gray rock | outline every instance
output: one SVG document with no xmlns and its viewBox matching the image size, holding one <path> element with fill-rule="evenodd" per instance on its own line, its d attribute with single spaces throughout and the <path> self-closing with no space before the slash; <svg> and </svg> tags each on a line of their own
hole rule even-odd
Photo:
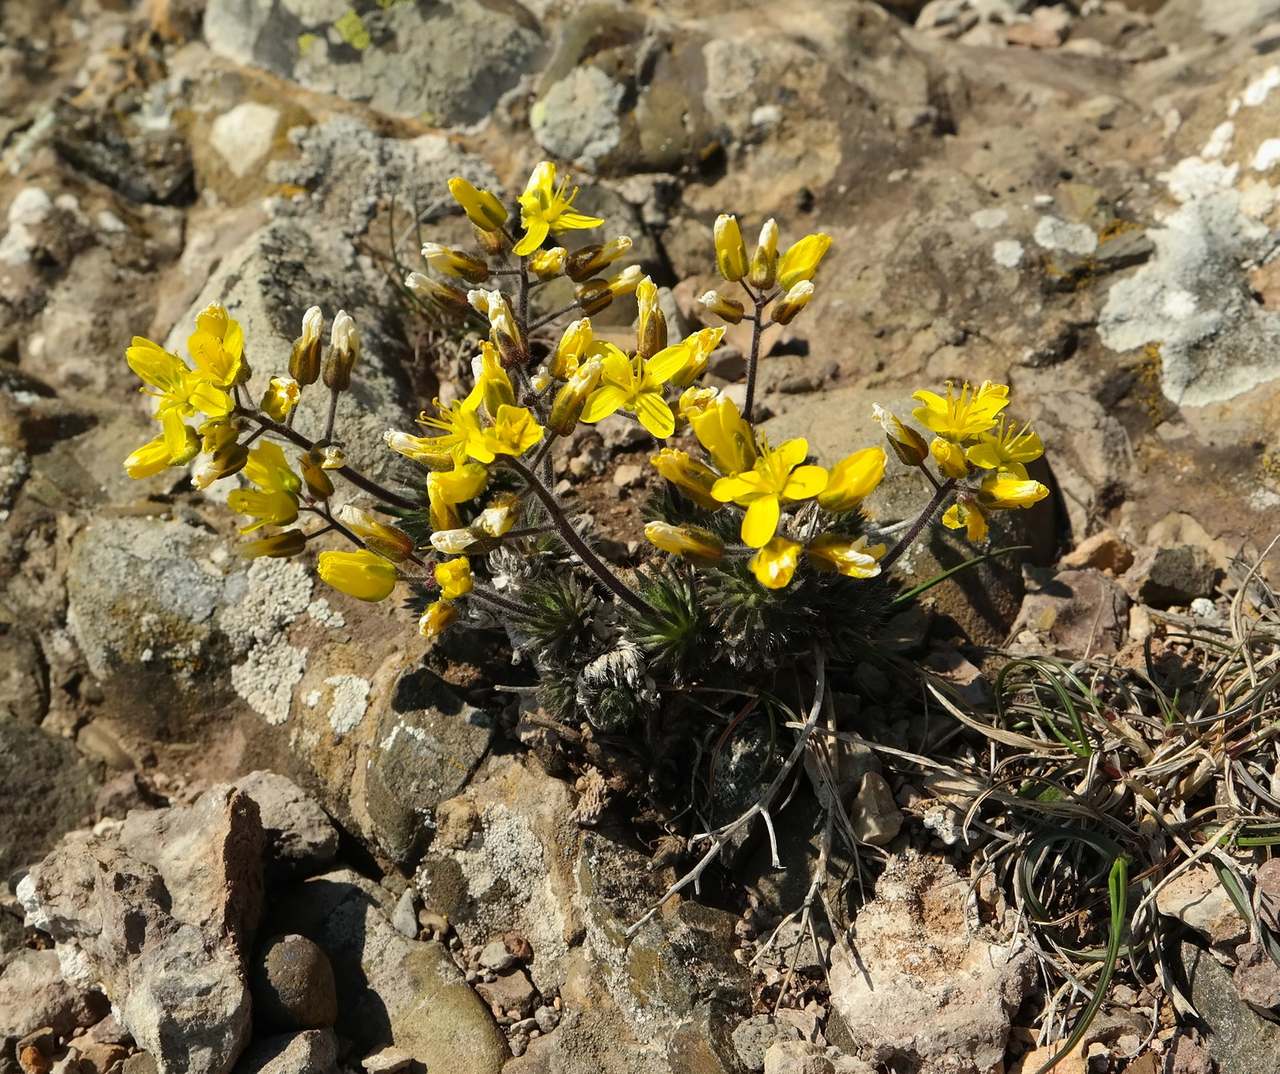
<svg viewBox="0 0 1280 1074">
<path fill-rule="evenodd" d="M 475 987 L 479 995 L 493 1008 L 522 1017 L 530 1016 L 538 995 L 528 975 L 522 968 L 517 967 L 495 974 L 492 982 L 482 979 L 476 982 Z"/>
<path fill-rule="evenodd" d="M 286 777 L 268 771 L 255 771 L 237 780 L 235 785 L 257 802 L 266 838 L 270 862 L 288 873 L 303 874 L 318 871 L 328 865 L 337 854 L 339 841 L 338 832 L 324 810 L 300 788 Z"/>
<path fill-rule="evenodd" d="M 626 93 L 625 87 L 611 78 L 606 72 L 595 66 L 576 67 L 553 85 L 544 97 L 535 103 L 530 113 L 532 131 L 539 144 L 555 158 L 575 162 L 592 171 L 618 147 L 622 137 L 619 110 Z"/>
<path fill-rule="evenodd" d="M 1136 580 L 1138 597 L 1143 603 L 1159 608 L 1167 608 L 1173 605 L 1186 606 L 1194 599 L 1212 595 L 1217 576 L 1217 569 L 1209 552 L 1198 545 L 1186 544 L 1155 549 L 1148 558 L 1133 567 L 1130 577 Z"/>
<path fill-rule="evenodd" d="M 259 955 L 254 965 L 251 980 L 256 1026 L 291 1031 L 331 1028 L 337 1019 L 337 996 L 333 970 L 324 952 L 313 942 L 300 935 L 286 935 L 272 940 Z"/>
<path fill-rule="evenodd" d="M 262 907 L 261 863 L 264 839 L 255 802 L 230 786 L 210 789 L 190 806 L 130 814 L 124 822 L 99 832 L 72 832 L 17 886 L 29 923 L 52 935 L 65 979 L 83 988 L 98 982 L 137 1043 L 154 1056 L 161 1073 L 228 1074 L 250 1034 L 250 997 L 244 978 L 244 959 Z"/>
<path fill-rule="evenodd" d="M 445 949 L 438 943 L 409 940 L 390 924 L 389 893 L 354 873 L 342 870 L 317 877 L 300 884 L 288 900 L 288 910 L 282 914 L 294 929 L 319 945 L 328 955 L 338 983 L 338 1032 L 353 1039 L 365 1051 L 394 1045 L 431 1069 L 450 1070 L 462 1055 L 476 1074 L 495 1074 L 509 1055 L 506 1042 L 488 1011 L 457 970 Z"/>
<path fill-rule="evenodd" d="M 903 816 L 894 798 L 892 790 L 884 776 L 875 771 L 868 771 L 864 776 L 860 787 L 850 809 L 850 819 L 857 837 L 864 842 L 877 846 L 884 846 L 896 838 L 903 824 Z"/>
<path fill-rule="evenodd" d="M 480 963 L 484 968 L 493 972 L 502 972 L 511 968 L 516 963 L 516 959 L 508 950 L 504 942 L 500 939 L 489 942 L 480 952 Z"/>
<path fill-rule="evenodd" d="M 833 1063 L 818 1046 L 804 1041 L 792 1041 L 782 1040 L 771 1045 L 765 1054 L 763 1070 L 765 1074 L 834 1074 L 835 1068 Z"/>
<path fill-rule="evenodd" d="M 1029 954 L 998 945 L 965 926 L 966 884 L 948 863 L 910 853 L 893 858 L 878 882 L 876 897 L 857 914 L 858 960 L 855 965 L 839 945 L 832 951 L 831 1000 L 858 1051 L 871 1063 L 904 1062 L 926 1069 L 945 1060 L 959 1068 L 987 1072 L 1001 1069 L 1013 1017 L 1033 981 L 1034 961 Z"/>
<path fill-rule="evenodd" d="M 800 1039 L 801 1035 L 797 1027 L 777 1021 L 768 1015 L 755 1015 L 743 1021 L 733 1030 L 732 1039 L 738 1058 L 746 1069 L 753 1072 L 759 1072 L 765 1070 L 765 1056 L 772 1045 L 779 1041 Z"/>
<path fill-rule="evenodd" d="M 39 722 L 47 710 L 49 702 L 48 671 L 35 638 L 15 624 L 0 622 L 0 713 L 31 723 Z M 0 447 L 0 460 L 4 450 Z"/>
<path fill-rule="evenodd" d="M 246 1051 L 235 1068 L 234 1074 L 336 1074 L 337 1043 L 332 1030 L 322 1029 L 274 1036 L 258 1040 Z"/>
<path fill-rule="evenodd" d="M 1229 947 L 1242 942 L 1248 936 L 1248 926 L 1239 913 L 1213 868 L 1198 866 L 1183 873 L 1161 888 L 1156 898 L 1156 907 L 1159 912 L 1179 920 L 1216 946 Z"/>
<path fill-rule="evenodd" d="M 1058 654 L 1078 656 L 1082 654 L 1107 655 L 1116 653 L 1127 637 L 1129 599 L 1121 585 L 1098 570 L 1084 569 L 1063 571 L 1043 577 L 1025 597 L 1011 633 L 1021 647 Z"/>
<path fill-rule="evenodd" d="M 493 727 L 487 714 L 465 703 L 431 671 L 421 668 L 403 671 L 379 720 L 375 738 L 376 744 L 366 777 L 367 808 L 374 824 L 374 834 L 381 848 L 397 862 L 411 862 L 420 852 L 427 833 L 423 819 L 442 802 L 460 793 L 487 750 Z"/>
<path fill-rule="evenodd" d="M 52 950 L 20 949 L 0 973 L 0 1039 L 23 1037 L 43 1027 L 50 1027 L 62 1038 L 69 1038 L 76 1029 L 92 1025 L 106 1014 L 106 1000 L 100 993 L 83 990 L 64 981 L 56 952 Z"/>
<path fill-rule="evenodd" d="M 260 66 L 311 89 L 369 103 L 374 108 L 443 127 L 486 119 L 500 99 L 538 60 L 543 47 L 536 20 L 516 2 L 486 3 L 481 0 L 449 0 L 426 7 L 415 4 L 388 4 L 385 9 L 357 9 L 299 0 L 211 0 L 205 12 L 204 33 L 212 49 L 238 62 Z"/>
<path fill-rule="evenodd" d="M 1209 1029 L 1206 1046 L 1219 1071 L 1249 1071 L 1270 1069 L 1280 1051 L 1280 1026 L 1254 1012 L 1236 991 L 1230 971 L 1225 968 L 1206 950 L 1184 942 L 1181 948 L 1182 963 L 1190 983 L 1192 1003 Z"/>
<path fill-rule="evenodd" d="M 0 785 L 6 789 L 0 796 L 0 877 L 41 857 L 63 833 L 80 825 L 91 815 L 98 782 L 91 769 L 81 761 L 73 745 L 36 727 L 0 712 Z"/>
<path fill-rule="evenodd" d="M 392 924 L 400 933 L 411 939 L 416 939 L 418 932 L 418 901 L 416 891 L 412 886 L 408 886 L 401 895 L 392 914 Z"/>
<path fill-rule="evenodd" d="M 1254 1010 L 1274 1021 L 1280 1014 L 1280 968 L 1271 957 L 1266 948 L 1260 944 L 1246 943 L 1236 949 L 1237 964 L 1233 975 L 1233 979 L 1237 992 Z"/>
</svg>

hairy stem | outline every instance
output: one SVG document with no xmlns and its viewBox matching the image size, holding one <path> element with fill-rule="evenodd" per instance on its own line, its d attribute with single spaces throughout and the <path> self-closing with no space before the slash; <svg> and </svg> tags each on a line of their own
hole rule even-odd
<svg viewBox="0 0 1280 1074">
<path fill-rule="evenodd" d="M 390 490 L 349 466 L 344 466 L 335 471 L 341 476 L 355 486 L 393 506 L 409 510 L 417 510 L 420 505 Z M 278 423 L 253 410 L 239 409 L 237 415 L 251 420 L 262 426 L 265 431 L 291 442 L 307 451 L 315 449 L 315 442 L 292 429 Z"/>
<path fill-rule="evenodd" d="M 757 374 L 762 331 L 762 322 L 764 303 L 761 297 L 752 293 L 756 311 L 752 317 L 752 337 L 748 361 L 745 400 L 743 416 L 749 423 L 752 419 L 757 380 Z"/>
<path fill-rule="evenodd" d="M 331 389 L 324 433 L 321 442 L 328 444 L 333 438 L 336 421 L 336 413 L 338 404 L 339 392 L 337 389 Z"/>
<path fill-rule="evenodd" d="M 532 470 L 517 458 L 513 456 L 503 460 L 517 472 L 542 503 L 559 535 L 592 573 L 621 600 L 639 612 L 651 612 L 649 605 L 626 585 L 596 554 L 572 525 L 554 495 L 539 479 Z"/>
<path fill-rule="evenodd" d="M 899 559 L 914 542 L 955 487 L 957 479 L 951 478 L 938 485 L 930 501 L 912 525 L 880 562 L 881 571 L 886 571 Z"/>
</svg>

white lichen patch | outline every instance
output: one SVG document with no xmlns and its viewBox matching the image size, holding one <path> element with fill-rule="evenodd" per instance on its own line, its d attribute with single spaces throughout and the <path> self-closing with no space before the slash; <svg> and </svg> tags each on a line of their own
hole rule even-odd
<svg viewBox="0 0 1280 1074">
<path fill-rule="evenodd" d="M 227 581 L 228 604 L 218 613 L 218 626 L 235 642 L 251 644 L 272 640 L 309 607 L 313 583 L 311 575 L 304 564 L 290 560 L 259 558 L 254 560 L 243 576 L 234 576 Z"/>
<path fill-rule="evenodd" d="M 980 230 L 991 230 L 1002 226 L 1008 222 L 1008 211 L 1001 208 L 988 208 L 973 212 L 968 219 Z"/>
<path fill-rule="evenodd" d="M 1272 66 L 1250 84 L 1245 90 L 1240 99 L 1243 105 L 1247 107 L 1257 107 L 1263 104 L 1273 89 L 1280 85 L 1280 66 Z"/>
<path fill-rule="evenodd" d="M 1254 171 L 1261 172 L 1266 172 L 1280 162 L 1280 138 L 1268 138 L 1259 145 L 1256 151 L 1251 165 Z"/>
<path fill-rule="evenodd" d="M 336 629 L 346 626 L 345 618 L 339 610 L 332 607 L 324 597 L 318 597 L 310 602 L 307 607 L 306 612 L 314 621 L 320 625 Z"/>
<path fill-rule="evenodd" d="M 1056 217 L 1047 215 L 1040 218 L 1035 228 L 1033 237 L 1038 245 L 1045 249 L 1064 252 L 1080 256 L 1088 256 L 1097 250 L 1097 237 L 1093 230 L 1086 225 L 1064 221 Z"/>
<path fill-rule="evenodd" d="M 1221 158 L 1231 147 L 1235 131 L 1235 124 L 1229 120 L 1218 125 L 1211 134 L 1200 154 L 1201 158 L 1208 160 Z"/>
<path fill-rule="evenodd" d="M 996 263 L 1006 268 L 1016 268 L 1021 262 L 1024 255 L 1024 248 L 1021 242 L 1014 240 L 1000 240 L 993 245 L 993 257 Z"/>
<path fill-rule="evenodd" d="M 336 675 L 325 679 L 325 685 L 332 687 L 332 701 L 328 716 L 329 723 L 335 734 L 340 735 L 354 731 L 361 723 L 367 710 L 370 685 L 368 680 L 353 675 Z"/>
<path fill-rule="evenodd" d="M 236 692 L 260 715 L 271 725 L 281 725 L 288 719 L 294 689 L 300 680 L 305 669 L 307 650 L 293 647 L 281 636 L 271 642 L 257 645 L 253 648 L 244 662 L 231 668 L 231 680 Z"/>
</svg>

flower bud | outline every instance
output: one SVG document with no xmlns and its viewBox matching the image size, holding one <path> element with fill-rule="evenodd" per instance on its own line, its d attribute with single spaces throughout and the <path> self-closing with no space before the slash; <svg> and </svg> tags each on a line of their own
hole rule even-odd
<svg viewBox="0 0 1280 1074">
<path fill-rule="evenodd" d="M 712 313 L 731 324 L 737 324 L 741 322 L 745 312 L 743 304 L 737 301 L 721 295 L 716 290 L 709 290 L 699 297 L 699 302 Z"/>
<path fill-rule="evenodd" d="M 436 243 L 425 243 L 421 251 L 423 257 L 431 268 L 444 275 L 460 278 L 472 284 L 479 284 L 488 279 L 490 273 L 487 264 L 474 256 Z"/>
<path fill-rule="evenodd" d="M 458 614 L 456 609 L 448 600 L 438 600 L 429 605 L 420 618 L 419 623 L 419 632 L 426 640 L 433 640 L 441 635 L 456 619 Z"/>
<path fill-rule="evenodd" d="M 214 482 L 233 475 L 242 470 L 248 462 L 249 449 L 241 444 L 231 441 L 213 453 L 199 455 L 191 469 L 191 482 L 198 489 L 206 489 Z"/>
<path fill-rule="evenodd" d="M 906 466 L 920 467 L 929 454 L 929 449 L 923 437 L 913 429 L 907 426 L 891 412 L 877 404 L 872 404 L 873 418 L 881 425 L 894 452 Z"/>
<path fill-rule="evenodd" d="M 843 513 L 854 509 L 878 487 L 884 476 L 886 460 L 885 452 L 879 446 L 856 451 L 838 462 L 832 469 L 826 486 L 818 497 L 819 504 L 825 509 L 834 513 Z"/>
<path fill-rule="evenodd" d="M 442 597 L 446 600 L 456 600 L 472 591 L 473 583 L 469 561 L 464 557 L 459 557 L 436 564 L 434 571 L 434 577 L 440 588 Z"/>
<path fill-rule="evenodd" d="M 317 572 L 323 581 L 342 592 L 357 599 L 369 602 L 384 600 L 394 589 L 397 577 L 395 565 L 386 558 L 366 549 L 355 551 L 326 551 L 319 554 L 317 561 Z"/>
<path fill-rule="evenodd" d="M 576 288 L 576 300 L 579 307 L 588 315 L 598 314 L 611 304 L 614 296 L 607 282 L 600 279 L 591 279 Z"/>
<path fill-rule="evenodd" d="M 813 566 L 820 570 L 837 572 L 847 577 L 863 579 L 880 575 L 879 559 L 887 552 L 884 543 L 868 547 L 865 535 L 852 539 L 828 532 L 817 537 L 806 547 L 806 555 Z"/>
<path fill-rule="evenodd" d="M 589 318 L 584 317 L 570 323 L 565 329 L 557 346 L 549 362 L 549 373 L 558 380 L 565 380 L 575 372 L 583 353 L 592 340 L 592 326 Z"/>
<path fill-rule="evenodd" d="M 607 285 L 612 296 L 616 298 L 633 293 L 643 278 L 643 274 L 639 266 L 632 265 L 608 278 Z"/>
<path fill-rule="evenodd" d="M 434 450 L 433 446 L 436 442 L 434 438 L 419 437 L 397 430 L 388 429 L 383 434 L 384 443 L 392 450 L 435 471 L 452 470 L 455 461 L 451 453 Z"/>
<path fill-rule="evenodd" d="M 675 526 L 659 521 L 647 523 L 644 531 L 646 539 L 663 551 L 686 558 L 696 563 L 707 565 L 718 563 L 723 556 L 724 546 L 720 538 L 705 528 L 694 526 Z"/>
<path fill-rule="evenodd" d="M 720 509 L 723 505 L 712 496 L 711 489 L 720 476 L 708 467 L 692 458 L 686 451 L 670 448 L 663 448 L 649 460 L 661 476 L 676 486 L 687 496 L 701 507 L 712 511 Z"/>
<path fill-rule="evenodd" d="M 336 445 L 326 445 L 321 452 L 320 467 L 325 470 L 339 470 L 346 466 L 345 454 L 341 448 Z"/>
<path fill-rule="evenodd" d="M 515 405 L 516 401 L 514 389 L 509 376 L 500 361 L 497 349 L 487 341 L 482 341 L 481 355 L 474 356 L 472 366 L 484 408 L 490 417 L 496 417 L 502 405 Z"/>
<path fill-rule="evenodd" d="M 646 276 L 638 284 L 636 290 L 638 309 L 638 316 L 636 333 L 637 343 L 637 355 L 643 359 L 649 358 L 667 346 L 668 333 L 665 315 L 659 305 L 659 290 L 650 277 Z"/>
<path fill-rule="evenodd" d="M 319 306 L 311 306 L 305 313 L 302 320 L 302 334 L 293 343 L 289 363 L 289 373 L 298 384 L 304 386 L 314 383 L 319 377 L 321 360 L 321 340 L 323 329 L 323 315 Z"/>
<path fill-rule="evenodd" d="M 539 249 L 529 256 L 528 267 L 540 280 L 549 280 L 564 274 L 568 256 L 568 251 L 562 247 L 556 247 L 549 249 Z"/>
<path fill-rule="evenodd" d="M 437 281 L 421 273 L 411 272 L 405 278 L 404 285 L 410 292 L 420 299 L 456 314 L 464 313 L 469 307 L 467 294 L 457 287 Z"/>
<path fill-rule="evenodd" d="M 324 383 L 333 391 L 341 391 L 349 389 L 351 372 L 360 355 L 360 342 L 354 319 L 341 309 L 334 319 L 331 331 L 330 346 L 325 358 L 323 370 Z"/>
<path fill-rule="evenodd" d="M 787 249 L 779 261 L 777 273 L 777 283 L 785 291 L 789 291 L 799 282 L 812 280 L 832 241 L 830 236 L 824 233 L 816 233 L 805 236 Z"/>
<path fill-rule="evenodd" d="M 718 389 L 711 387 L 701 387 L 696 385 L 685 389 L 680 395 L 678 405 L 678 413 L 684 420 L 689 421 L 714 406 L 720 394 Z"/>
<path fill-rule="evenodd" d="M 299 464 L 309 495 L 316 500 L 326 500 L 333 495 L 334 487 L 328 475 L 321 465 L 320 458 L 314 449 L 303 454 L 299 458 Z"/>
<path fill-rule="evenodd" d="M 272 377 L 260 403 L 260 409 L 276 422 L 283 423 L 299 400 L 300 394 L 300 386 L 297 380 L 291 376 L 285 377 Z"/>
<path fill-rule="evenodd" d="M 930 445 L 930 453 L 939 469 L 947 478 L 962 479 L 968 475 L 969 469 L 965 456 L 964 448 L 941 437 L 935 437 Z"/>
<path fill-rule="evenodd" d="M 814 291 L 813 284 L 808 281 L 802 281 L 797 283 L 776 302 L 771 312 L 771 318 L 775 323 L 784 325 L 789 324 L 810 301 Z"/>
<path fill-rule="evenodd" d="M 441 553 L 449 555 L 470 554 L 481 550 L 484 540 L 483 536 L 468 528 L 456 528 L 452 529 L 438 529 L 431 533 L 429 540 L 432 548 Z"/>
<path fill-rule="evenodd" d="M 518 515 L 520 504 L 519 497 L 513 493 L 503 493 L 494 497 L 478 515 L 472 525 L 472 529 L 490 537 L 497 538 L 503 536 L 513 528 Z"/>
<path fill-rule="evenodd" d="M 507 300 L 500 291 L 488 291 L 485 311 L 490 323 L 490 339 L 499 350 L 503 366 L 521 365 L 528 359 L 528 353 Z"/>
<path fill-rule="evenodd" d="M 393 562 L 401 562 L 413 552 L 413 540 L 397 527 L 382 521 L 376 515 L 350 504 L 344 504 L 337 513 L 337 519 L 363 541 L 367 547 Z"/>
<path fill-rule="evenodd" d="M 499 231 L 508 218 L 508 212 L 497 197 L 488 191 L 476 187 L 462 177 L 454 177 L 449 180 L 448 187 L 451 194 L 463 209 L 471 223 L 482 231 L 488 233 Z"/>
<path fill-rule="evenodd" d="M 775 220 L 770 218 L 762 227 L 756 248 L 752 257 L 748 274 L 748 282 L 763 292 L 771 288 L 775 282 L 778 263 L 777 247 L 778 229 Z"/>
<path fill-rule="evenodd" d="M 559 435 L 568 436 L 576 426 L 589 396 L 598 383 L 603 367 L 602 359 L 594 356 L 580 366 L 556 395 L 547 422 L 549 428 Z"/>
<path fill-rule="evenodd" d="M 579 249 L 568 256 L 565 271 L 568 276 L 576 283 L 582 283 L 629 252 L 634 244 L 629 236 L 618 236 L 603 244 L 593 244 Z"/>
<path fill-rule="evenodd" d="M 264 538 L 240 544 L 237 550 L 242 557 L 249 558 L 267 557 L 274 558 L 288 558 L 299 554 L 305 549 L 306 536 L 301 530 L 290 529 Z"/>
<path fill-rule="evenodd" d="M 717 268 L 724 279 L 730 282 L 740 281 L 746 274 L 748 269 L 748 258 L 736 217 L 728 214 L 721 214 L 717 219 L 714 226 L 714 242 Z"/>
</svg>

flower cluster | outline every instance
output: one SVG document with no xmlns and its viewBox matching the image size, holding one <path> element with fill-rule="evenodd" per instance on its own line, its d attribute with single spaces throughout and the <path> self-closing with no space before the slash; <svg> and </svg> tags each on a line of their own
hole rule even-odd
<svg viewBox="0 0 1280 1074">
<path fill-rule="evenodd" d="M 448 188 L 474 228 L 474 247 L 422 246 L 426 272 L 410 272 L 403 285 L 414 296 L 482 326 L 467 394 L 420 414 L 418 430 L 387 430 L 385 446 L 422 467 L 421 481 L 407 493 L 387 488 L 348 464 L 336 424 L 337 404 L 359 364 L 362 343 L 353 318 L 339 311 L 323 346 L 324 318 L 318 306 L 307 310 L 284 372 L 270 378 L 257 404 L 249 401 L 244 332 L 223 307 L 213 304 L 198 315 L 186 362 L 151 341 L 135 337 L 125 356 L 153 399 L 159 434 L 125 461 L 134 478 L 188 464 L 197 487 L 235 477 L 227 505 L 246 519 L 244 555 L 295 556 L 316 538 L 344 539 L 351 548 L 318 552 L 317 572 L 326 583 L 360 600 L 383 601 L 404 581 L 420 600 L 419 632 L 432 639 L 460 617 L 512 625 L 540 637 L 540 670 L 563 677 L 561 696 L 596 705 L 649 697 L 634 654 L 680 663 L 701 630 L 718 630 L 720 644 L 746 654 L 756 639 L 781 637 L 770 622 L 811 622 L 861 599 L 847 585 L 877 579 L 944 504 L 943 524 L 982 539 L 991 510 L 1028 506 L 1048 493 L 1025 469 L 1044 449 L 1035 433 L 1007 422 L 1008 389 L 1000 384 L 917 392 L 914 416 L 933 441 L 879 407 L 875 414 L 899 460 L 922 470 L 937 493 L 907 538 L 891 549 L 873 536 L 860 508 L 883 480 L 888 456 L 882 447 L 865 447 L 827 467 L 812 460 L 804 437 L 773 444 L 752 419 L 762 333 L 773 324 L 789 324 L 809 305 L 831 236 L 809 233 L 779 253 L 779 227 L 769 219 L 749 252 L 734 216 L 720 216 L 713 231 L 716 269 L 744 300 L 715 289 L 700 298 L 707 315 L 752 328 L 744 396 L 707 384 L 706 373 L 726 328 L 706 326 L 674 339 L 657 282 L 636 266 L 616 267 L 633 246 L 625 235 L 572 250 L 548 243 L 604 223 L 573 208 L 578 191 L 542 161 L 518 198 L 519 227 L 499 197 L 457 176 Z M 663 486 L 644 535 L 672 561 L 652 560 L 630 575 L 603 559 L 557 495 L 556 443 L 615 414 L 636 423 L 655 441 L 651 462 Z M 312 440 L 294 427 L 305 392 L 320 380 L 328 391 L 323 433 Z M 619 298 L 633 294 L 637 311 L 633 336 L 598 332 L 591 319 Z M 378 513 L 335 496 L 334 476 L 381 502 Z M 565 580 L 585 571 L 588 586 Z"/>
</svg>

